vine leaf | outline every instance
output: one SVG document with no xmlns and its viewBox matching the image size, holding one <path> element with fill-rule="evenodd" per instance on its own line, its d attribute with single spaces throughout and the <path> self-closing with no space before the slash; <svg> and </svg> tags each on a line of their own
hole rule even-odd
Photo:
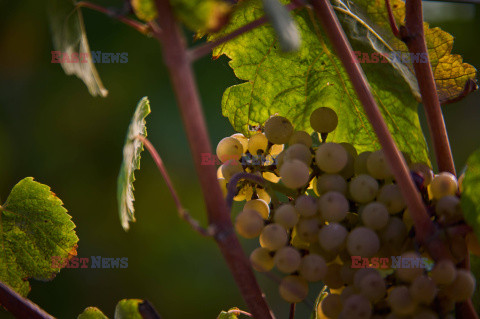
<svg viewBox="0 0 480 319">
<path fill-rule="evenodd" d="M 0 279 L 21 295 L 25 297 L 31 289 L 27 278 L 32 278 L 45 281 L 53 279 L 60 269 L 52 266 L 52 257 L 66 259 L 71 258 L 77 254 L 76 250 L 78 239 L 74 230 L 75 226 L 63 205 L 62 201 L 53 194 L 48 186 L 37 182 L 31 177 L 27 177 L 14 186 L 6 201 L 0 208 Z"/>
<path fill-rule="evenodd" d="M 81 10 L 75 7 L 74 1 L 68 0 L 51 0 L 49 3 L 48 12 L 54 47 L 57 52 L 61 55 L 54 58 L 52 51 L 52 60 L 58 58 L 61 62 L 61 66 L 67 75 L 75 75 L 84 82 L 92 96 L 98 96 L 107 97 L 108 92 L 103 85 L 91 57 L 91 54 L 87 38 Z M 63 62 L 62 53 L 67 57 Z M 76 54 L 76 61 L 72 58 Z"/>
<path fill-rule="evenodd" d="M 143 318 L 139 311 L 139 306 L 145 301 L 138 299 L 124 299 L 117 303 L 115 310 L 114 319 L 143 319 Z M 104 315 L 102 311 L 95 307 L 89 307 L 84 310 L 85 311 L 76 318 L 79 319 L 108 319 L 108 317 Z"/>
<path fill-rule="evenodd" d="M 272 25 L 276 32 L 281 47 L 284 52 L 290 52 L 298 50 L 301 42 L 300 36 L 297 28 L 294 21 L 291 16 L 287 9 L 277 0 L 263 0 L 263 5 L 266 16 L 268 17 Z"/>
<path fill-rule="evenodd" d="M 310 10 L 306 8 L 294 12 L 294 17 L 301 34 L 302 42 L 300 49 L 297 53 L 284 53 L 280 50 L 272 27 L 268 25 L 257 28 L 214 49 L 214 56 L 225 55 L 231 59 L 229 63 L 237 77 L 247 82 L 229 87 L 224 93 L 222 101 L 222 114 L 228 117 L 235 130 L 249 135 L 249 125 L 261 125 L 274 113 L 288 118 L 294 125 L 296 130 L 305 130 L 312 133 L 309 121 L 311 113 L 319 107 L 326 106 L 333 108 L 338 113 L 339 121 L 337 129 L 327 137 L 327 141 L 353 143 L 359 151 L 375 150 L 380 148 L 378 141 L 358 99 L 342 63 L 335 55 L 327 37 L 323 32 Z M 421 129 L 417 112 L 418 103 L 412 95 L 409 87 L 395 69 L 388 63 L 365 64 L 365 69 L 372 91 L 382 113 L 400 149 L 410 154 L 413 160 L 429 163 L 426 144 Z M 222 31 L 209 37 L 210 40 L 220 37 L 261 16 L 263 12 L 260 1 L 245 1 L 239 3 L 231 18 L 231 23 Z M 359 43 L 357 48 L 368 49 L 364 44 Z"/>
<path fill-rule="evenodd" d="M 394 36 L 391 31 L 386 8 L 384 1 L 358 0 L 351 1 L 337 0 L 334 1 L 336 12 L 350 31 L 350 38 L 364 43 L 377 52 L 389 57 L 390 62 L 402 76 L 409 85 L 414 95 L 420 100 L 421 96 L 408 49 L 404 42 Z M 459 100 L 478 87 L 475 82 L 476 70 L 472 65 L 465 63 L 460 55 L 452 54 L 453 44 L 453 36 L 439 28 L 430 28 L 429 23 L 424 23 L 425 39 L 440 101 L 443 104 Z M 392 0 L 391 4 L 393 15 L 398 25 L 404 24 L 405 16 L 405 3 L 401 0 Z M 423 60 L 422 56 L 414 56 L 415 59 Z"/>
<path fill-rule="evenodd" d="M 467 167 L 462 185 L 463 190 L 461 196 L 461 205 L 466 221 L 473 229 L 477 238 L 480 238 L 480 163 L 480 150 L 476 150 L 467 160 Z"/>
<path fill-rule="evenodd" d="M 155 2 L 152 0 L 132 0 L 131 2 L 132 8 L 136 16 L 140 19 L 144 21 L 151 21 L 155 19 L 158 15 L 158 12 L 156 8 Z"/>
<path fill-rule="evenodd" d="M 148 97 L 143 97 L 138 103 L 130 124 L 127 134 L 123 150 L 123 158 L 117 183 L 117 196 L 120 218 L 122 226 L 126 231 L 129 229 L 129 222 L 135 222 L 134 211 L 134 189 L 133 184 L 135 180 L 134 171 L 140 169 L 141 152 L 143 151 L 143 144 L 139 139 L 135 138 L 140 135 L 146 137 L 147 135 L 146 123 L 145 119 L 151 111 Z"/>
<path fill-rule="evenodd" d="M 200 32 L 200 33 L 219 30 L 228 20 L 232 7 L 227 1 L 219 0 L 172 0 L 170 2 L 178 19 L 193 31 Z"/>
</svg>

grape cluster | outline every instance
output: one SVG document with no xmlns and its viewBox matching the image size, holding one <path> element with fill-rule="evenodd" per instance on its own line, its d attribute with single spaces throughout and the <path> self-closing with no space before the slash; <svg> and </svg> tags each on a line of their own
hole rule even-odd
<svg viewBox="0 0 480 319">
<path fill-rule="evenodd" d="M 322 107 L 311 113 L 310 124 L 315 133 L 311 135 L 304 131 L 296 131 L 289 120 L 280 116 L 274 116 L 267 120 L 262 129 L 248 138 L 241 134 L 235 134 L 220 141 L 217 148 L 217 156 L 223 162 L 218 171 L 219 181 L 225 191 L 230 180 L 236 173 L 245 172 L 262 176 L 269 186 L 261 186 L 249 181 L 240 181 L 234 200 L 247 202 L 235 220 L 235 229 L 242 237 L 250 239 L 258 237 L 260 246 L 251 252 L 250 261 L 255 271 L 266 272 L 275 269 L 284 275 L 279 285 L 279 293 L 286 302 L 299 303 L 307 297 L 310 282 L 322 281 L 328 288 L 329 293 L 319 304 L 317 311 L 322 318 L 354 319 L 359 318 L 412 318 L 416 319 L 451 318 L 455 303 L 470 299 L 475 289 L 475 279 L 469 271 L 457 268 L 456 264 L 462 262 L 468 253 L 464 238 L 444 231 L 454 260 L 442 260 L 434 263 L 428 253 L 415 244 L 413 221 L 382 150 L 358 153 L 352 144 L 326 142 L 329 133 L 336 129 L 338 121 L 337 114 L 330 108 Z M 447 173 L 433 174 L 429 166 L 421 163 L 409 163 L 408 154 L 403 154 L 412 172 L 412 176 L 430 209 L 432 220 L 443 230 L 464 220 L 459 203 L 459 186 L 454 175 Z M 283 193 L 284 203 L 279 200 L 278 192 Z"/>
</svg>

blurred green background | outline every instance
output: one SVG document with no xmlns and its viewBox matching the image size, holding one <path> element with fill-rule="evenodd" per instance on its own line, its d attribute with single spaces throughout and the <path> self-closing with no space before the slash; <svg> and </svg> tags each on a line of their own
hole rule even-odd
<svg viewBox="0 0 480 319">
<path fill-rule="evenodd" d="M 43 1 L 26 0 L 22 1 L 0 1 L 0 197 L 4 200 L 13 186 L 22 178 L 32 175 L 38 181 L 49 185 L 64 202 L 77 226 L 79 241 L 78 256 L 128 257 L 128 269 L 65 269 L 51 282 L 32 281 L 31 299 L 57 318 L 74 318 L 88 306 L 96 306 L 112 317 L 116 303 L 123 298 L 144 298 L 150 300 L 164 318 L 215 318 L 219 311 L 235 306 L 245 308 L 239 293 L 214 242 L 200 237 L 178 218 L 175 208 L 162 179 L 149 156 L 145 154 L 135 183 L 137 220 L 127 234 L 120 226 L 116 204 L 116 179 L 121 160 L 124 136 L 136 103 L 142 96 L 150 96 L 152 112 L 148 119 L 149 137 L 161 154 L 185 205 L 197 219 L 205 222 L 205 210 L 180 117 L 162 59 L 158 43 L 97 12 L 83 10 L 91 49 L 107 52 L 128 52 L 128 64 L 98 64 L 97 68 L 109 93 L 107 98 L 93 98 L 79 79 L 65 75 L 59 64 L 50 64 L 52 45 Z M 234 133 L 227 119 L 221 116 L 220 103 L 223 91 L 230 85 L 238 83 L 224 58 L 214 61 L 206 57 L 195 64 L 195 70 L 213 145 L 223 137 Z M 429 3 L 426 8 L 435 26 L 439 26 L 455 35 L 454 52 L 463 55 L 465 61 L 480 67 L 480 6 L 460 5 L 445 8 Z M 480 94 L 475 92 L 462 101 L 444 108 L 446 120 L 457 168 L 461 169 L 470 153 L 480 146 Z M 275 282 L 263 277 L 258 277 L 278 318 L 288 318 L 288 305 L 279 300 Z M 306 318 L 310 308 L 301 303 L 298 307 L 298 318 Z M 121 7 L 123 1 L 95 1 L 101 5 Z M 251 250 L 255 242 L 244 242 L 247 250 Z M 12 318 L 5 312 L 0 310 L 0 318 Z M 419 113 L 424 124 L 423 110 Z"/>
</svg>

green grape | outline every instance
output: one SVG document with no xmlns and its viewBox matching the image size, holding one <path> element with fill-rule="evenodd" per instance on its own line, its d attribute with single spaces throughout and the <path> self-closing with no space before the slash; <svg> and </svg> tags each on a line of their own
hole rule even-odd
<svg viewBox="0 0 480 319">
<path fill-rule="evenodd" d="M 273 144 L 285 144 L 289 142 L 290 137 L 293 133 L 294 129 L 292 124 L 287 118 L 279 116 L 273 116 L 266 121 L 265 126 L 265 134 L 268 140 Z"/>
<path fill-rule="evenodd" d="M 409 288 L 410 294 L 415 302 L 427 305 L 431 304 L 435 298 L 437 291 L 436 284 L 432 279 L 425 275 L 422 275 L 415 278 L 411 284 Z"/>
<path fill-rule="evenodd" d="M 414 226 L 414 222 L 409 211 L 408 206 L 404 211 L 402 216 L 402 220 L 408 229 L 410 229 Z"/>
<path fill-rule="evenodd" d="M 301 188 L 306 186 L 309 180 L 309 167 L 303 162 L 299 160 L 294 159 L 294 160 L 284 162 L 280 169 L 279 173 L 282 181 L 285 186 L 292 189 L 296 189 Z"/>
<path fill-rule="evenodd" d="M 290 275 L 292 276 L 287 276 L 282 279 L 279 286 L 279 292 L 281 297 L 286 301 L 290 303 L 299 303 L 307 297 L 308 293 L 308 282 L 304 279 L 298 276 Z"/>
<path fill-rule="evenodd" d="M 379 275 L 379 273 L 376 269 L 372 268 L 362 268 L 358 270 L 357 270 L 354 275 L 353 282 L 354 286 L 358 292 L 361 289 L 362 285 L 362 280 L 366 277 L 370 275 Z"/>
<path fill-rule="evenodd" d="M 342 302 L 342 298 L 337 294 L 328 294 L 321 302 L 320 306 L 323 313 L 326 317 L 331 318 L 337 318 L 340 314 L 343 308 Z"/>
<path fill-rule="evenodd" d="M 411 171 L 418 173 L 422 175 L 424 179 L 423 186 L 428 186 L 432 181 L 434 176 L 433 172 L 429 166 L 427 164 L 423 163 L 414 163 L 409 166 Z"/>
<path fill-rule="evenodd" d="M 367 159 L 367 169 L 370 175 L 376 179 L 381 180 L 387 179 L 392 177 L 393 175 L 390 168 L 385 156 L 383 150 L 379 150 L 372 153 Z"/>
<path fill-rule="evenodd" d="M 249 139 L 246 137 L 241 133 L 237 133 L 230 136 L 236 139 L 242 144 L 243 148 L 243 153 L 245 154 L 248 150 L 248 145 Z"/>
<path fill-rule="evenodd" d="M 360 153 L 355 159 L 354 164 L 354 171 L 356 175 L 369 174 L 368 172 L 367 165 L 367 160 L 371 153 L 373 152 L 368 151 Z"/>
<path fill-rule="evenodd" d="M 284 227 L 278 224 L 274 223 L 265 226 L 261 232 L 259 241 L 261 246 L 270 250 L 275 251 L 282 247 L 286 245 L 288 241 L 288 236 L 286 231 Z"/>
<path fill-rule="evenodd" d="M 343 225 L 333 222 L 324 226 L 319 230 L 318 235 L 318 239 L 320 246 L 324 249 L 328 251 L 337 251 L 341 248 L 344 243 L 348 233 L 347 229 Z"/>
<path fill-rule="evenodd" d="M 347 152 L 351 155 L 353 159 L 356 159 L 358 157 L 358 153 L 356 149 L 352 144 L 344 142 L 340 143 L 339 144 L 343 147 L 344 147 Z"/>
<path fill-rule="evenodd" d="M 422 309 L 421 309 L 415 313 L 412 319 L 439 319 L 439 317 L 435 312 L 430 309 L 426 308 Z"/>
<path fill-rule="evenodd" d="M 323 174 L 317 178 L 315 186 L 317 193 L 319 196 L 329 191 L 335 191 L 346 195 L 347 191 L 347 183 L 343 177 L 337 174 Z"/>
<path fill-rule="evenodd" d="M 453 174 L 446 172 L 442 172 L 434 177 L 429 187 L 430 192 L 433 198 L 438 200 L 443 197 L 450 195 L 455 195 L 458 189 L 458 183 L 456 178 Z"/>
<path fill-rule="evenodd" d="M 315 215 L 317 213 L 318 209 L 317 199 L 315 197 L 307 195 L 300 195 L 295 201 L 295 208 L 296 210 L 301 216 L 306 217 L 311 217 Z"/>
<path fill-rule="evenodd" d="M 476 283 L 475 279 L 473 275 L 470 271 L 463 269 L 457 269 L 456 277 L 452 284 L 449 285 L 446 289 L 447 294 L 450 298 L 456 302 L 462 302 L 467 300 L 471 298 L 473 294 L 475 289 Z"/>
<path fill-rule="evenodd" d="M 238 160 L 233 160 L 233 159 L 225 162 L 220 166 L 222 175 L 228 182 L 235 174 L 244 172 L 243 168 L 241 164 Z"/>
<path fill-rule="evenodd" d="M 306 242 L 311 243 L 318 241 L 319 222 L 317 218 L 301 218 L 297 224 L 296 226 L 296 230 L 297 236 L 301 239 Z"/>
<path fill-rule="evenodd" d="M 308 147 L 309 148 L 312 146 L 313 142 L 311 137 L 307 132 L 303 131 L 295 131 L 291 136 L 288 143 L 289 145 L 298 144 L 302 144 Z"/>
<path fill-rule="evenodd" d="M 297 223 L 299 219 L 299 217 L 297 211 L 296 211 L 294 206 L 290 204 L 283 204 L 278 208 L 276 209 L 274 215 L 274 219 L 275 223 L 279 224 L 286 228 L 286 229 L 290 229 L 294 227 Z"/>
<path fill-rule="evenodd" d="M 286 152 L 284 151 L 283 151 L 279 153 L 275 158 L 276 165 L 279 170 L 282 166 L 284 162 L 284 157 Z"/>
<path fill-rule="evenodd" d="M 368 274 L 361 280 L 360 285 L 360 294 L 364 296 L 372 302 L 376 302 L 380 300 L 385 296 L 386 292 L 386 285 L 384 280 L 378 272 L 374 274 Z"/>
<path fill-rule="evenodd" d="M 348 285 L 352 285 L 353 283 L 354 276 L 357 271 L 357 269 L 356 268 L 352 268 L 352 264 L 350 260 L 345 260 L 342 262 L 344 262 L 341 269 L 341 276 L 344 283 Z M 345 250 L 340 253 L 346 255 L 351 259 L 351 258 L 346 251 L 347 250 Z"/>
<path fill-rule="evenodd" d="M 387 226 L 382 230 L 380 235 L 383 243 L 389 246 L 393 247 L 397 247 L 401 246 L 404 242 L 407 236 L 407 229 L 403 221 L 396 217 L 391 217 L 388 222 Z"/>
<path fill-rule="evenodd" d="M 341 265 L 340 265 L 336 263 L 332 263 L 327 266 L 327 271 L 325 277 L 323 281 L 330 289 L 337 289 L 343 286 L 344 284 L 341 274 Z"/>
<path fill-rule="evenodd" d="M 338 222 L 343 220 L 346 216 L 349 210 L 349 202 L 342 193 L 331 191 L 324 194 L 319 198 L 318 203 L 319 210 L 323 219 L 329 222 Z"/>
<path fill-rule="evenodd" d="M 376 233 L 372 230 L 366 227 L 357 227 L 351 231 L 347 238 L 347 249 L 351 256 L 372 257 L 380 248 L 380 242 L 378 237 Z"/>
<path fill-rule="evenodd" d="M 249 138 L 248 145 L 248 150 L 251 154 L 255 156 L 260 154 L 264 154 L 265 153 L 268 146 L 268 140 L 263 133 L 257 133 L 253 135 Z"/>
<path fill-rule="evenodd" d="M 350 297 L 351 296 L 357 293 L 357 290 L 351 285 L 347 285 L 342 291 L 340 295 L 342 301 L 344 301 Z"/>
<path fill-rule="evenodd" d="M 329 133 L 333 131 L 337 127 L 338 123 L 338 117 L 335 111 L 330 108 L 326 107 L 322 107 L 313 111 L 310 117 L 310 125 L 316 132 L 321 133 Z"/>
<path fill-rule="evenodd" d="M 416 308 L 416 304 L 411 295 L 410 294 L 409 289 L 405 286 L 395 286 L 389 293 L 387 301 L 391 308 L 394 313 L 398 315 L 406 316 L 411 315 L 415 312 Z"/>
<path fill-rule="evenodd" d="M 447 259 L 445 259 L 437 262 L 434 266 L 429 276 L 434 280 L 437 285 L 449 285 L 455 280 L 457 273 L 456 267 L 452 261 Z"/>
<path fill-rule="evenodd" d="M 349 185 L 349 192 L 351 196 L 356 202 L 361 203 L 366 203 L 370 202 L 374 200 L 377 194 L 378 190 L 378 183 L 372 176 L 362 174 L 353 178 Z"/>
<path fill-rule="evenodd" d="M 343 309 L 340 314 L 339 319 L 369 319 L 372 314 L 372 307 L 368 299 L 361 295 L 353 294 L 346 299 L 343 303 Z"/>
<path fill-rule="evenodd" d="M 264 219 L 268 219 L 268 218 L 270 211 L 269 205 L 263 200 L 261 199 L 254 199 L 246 202 L 243 208 L 243 210 L 254 210 L 258 212 L 262 217 Z"/>
<path fill-rule="evenodd" d="M 308 247 L 307 247 L 310 253 L 313 253 L 319 255 L 323 257 L 327 263 L 334 261 L 337 257 L 338 252 L 333 252 L 327 251 L 322 248 L 318 242 L 318 237 L 316 242 L 314 242 L 310 243 Z"/>
<path fill-rule="evenodd" d="M 341 176 L 346 179 L 350 179 L 355 174 L 355 170 L 354 166 L 355 160 L 353 156 L 347 151 L 347 163 L 343 169 L 337 174 L 341 175 Z"/>
<path fill-rule="evenodd" d="M 412 261 L 412 263 L 408 263 L 408 268 L 398 268 L 396 269 L 395 274 L 397 278 L 405 282 L 409 282 L 409 283 L 413 282 L 415 278 L 416 278 L 424 273 L 424 269 L 420 267 L 416 267 L 412 264 L 414 262 Z M 418 253 L 411 251 L 402 254 L 400 259 L 403 260 L 412 260 L 419 261 L 421 260 L 421 256 Z M 403 261 L 401 266 L 402 267 L 403 267 Z"/>
<path fill-rule="evenodd" d="M 225 162 L 229 160 L 240 160 L 243 153 L 243 147 L 241 143 L 236 138 L 230 137 L 224 137 L 218 144 L 216 150 L 216 154 L 220 161 Z"/>
<path fill-rule="evenodd" d="M 287 161 L 295 159 L 299 160 L 303 162 L 309 167 L 312 161 L 312 155 L 309 148 L 303 144 L 294 144 L 290 146 L 285 150 L 285 154 L 283 160 Z"/>
<path fill-rule="evenodd" d="M 374 230 L 379 230 L 386 226 L 389 220 L 389 213 L 385 205 L 379 202 L 371 202 L 365 206 L 361 212 L 361 218 L 364 225 Z"/>
<path fill-rule="evenodd" d="M 250 261 L 252 265 L 252 266 L 256 271 L 263 272 L 267 272 L 274 268 L 274 260 L 272 256 L 270 255 L 270 251 L 265 248 L 259 247 L 252 251 L 250 255 Z"/>
<path fill-rule="evenodd" d="M 463 214 L 460 203 L 460 199 L 457 197 L 452 195 L 448 195 L 439 199 L 435 206 L 435 210 L 438 217 L 440 221 L 444 224 L 452 224 L 463 220 Z"/>
<path fill-rule="evenodd" d="M 327 265 L 325 259 L 321 256 L 317 254 L 311 253 L 302 258 L 299 270 L 300 275 L 308 281 L 311 282 L 316 282 L 321 280 L 325 277 L 327 270 Z"/>
<path fill-rule="evenodd" d="M 341 145 L 333 143 L 324 143 L 318 147 L 315 153 L 315 160 L 318 167 L 323 171 L 327 173 L 337 173 L 341 171 L 347 165 L 348 159 L 348 153 Z"/>
<path fill-rule="evenodd" d="M 297 249 L 290 246 L 286 246 L 281 248 L 275 253 L 274 260 L 275 265 L 279 271 L 289 274 L 298 270 L 300 266 L 302 259 L 301 255 Z"/>
<path fill-rule="evenodd" d="M 239 234 L 243 237 L 250 239 L 259 236 L 264 228 L 264 221 L 261 216 L 257 211 L 253 210 L 245 210 L 238 214 L 235 221 L 235 228 L 238 234 Z"/>
<path fill-rule="evenodd" d="M 227 181 L 223 178 L 218 178 L 218 182 L 222 191 L 224 197 L 226 197 L 228 192 L 227 187 Z"/>
<path fill-rule="evenodd" d="M 387 184 L 382 187 L 379 192 L 377 197 L 377 201 L 381 202 L 386 206 L 389 213 L 394 214 L 398 213 L 404 210 L 406 206 L 403 196 L 398 185 L 394 184 Z"/>
<path fill-rule="evenodd" d="M 222 173 L 222 165 L 218 167 L 217 170 L 217 177 L 218 179 L 223 178 L 224 178 L 223 174 Z"/>
</svg>

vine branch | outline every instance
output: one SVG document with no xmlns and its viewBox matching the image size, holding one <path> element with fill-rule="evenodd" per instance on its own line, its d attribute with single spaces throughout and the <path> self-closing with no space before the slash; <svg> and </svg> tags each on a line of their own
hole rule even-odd
<svg viewBox="0 0 480 319">
<path fill-rule="evenodd" d="M 226 199 L 229 210 L 231 209 L 236 192 L 238 183 L 242 180 L 248 180 L 259 185 L 264 186 L 265 184 L 265 180 L 260 176 L 254 174 L 241 172 L 236 174 L 230 179 L 227 190 L 227 197 Z"/>
<path fill-rule="evenodd" d="M 162 45 L 165 64 L 168 69 L 186 131 L 194 162 L 201 186 L 208 216 L 209 223 L 215 226 L 217 233 L 215 239 L 230 269 L 244 299 L 254 318 L 261 319 L 271 319 L 272 315 L 257 282 L 249 261 L 245 255 L 234 231 L 229 211 L 221 189 L 216 176 L 216 167 L 208 165 L 201 165 L 201 153 L 212 153 L 212 149 L 192 68 L 186 49 L 185 40 L 168 0 L 155 0 L 159 15 L 157 21 L 163 32 L 155 35 Z"/>
<path fill-rule="evenodd" d="M 385 0 L 385 3 L 388 15 L 390 26 L 395 37 L 399 38 L 400 36 L 400 32 L 396 23 L 396 21 L 393 14 L 390 2 L 390 0 Z"/>
<path fill-rule="evenodd" d="M 31 301 L 25 298 L 20 295 L 7 285 L 0 281 L 0 304 L 5 308 L 17 318 L 42 319 L 56 319 L 46 312 L 37 305 Z"/>
<path fill-rule="evenodd" d="M 152 157 L 157 167 L 165 181 L 170 192 L 174 200 L 179 216 L 184 220 L 197 232 L 201 235 L 206 237 L 210 237 L 214 235 L 214 228 L 212 227 L 205 228 L 201 226 L 199 222 L 191 216 L 188 212 L 183 206 L 173 184 L 166 168 L 160 156 L 154 147 L 148 139 L 143 136 L 139 135 L 135 137 L 142 142 Z"/>
</svg>

